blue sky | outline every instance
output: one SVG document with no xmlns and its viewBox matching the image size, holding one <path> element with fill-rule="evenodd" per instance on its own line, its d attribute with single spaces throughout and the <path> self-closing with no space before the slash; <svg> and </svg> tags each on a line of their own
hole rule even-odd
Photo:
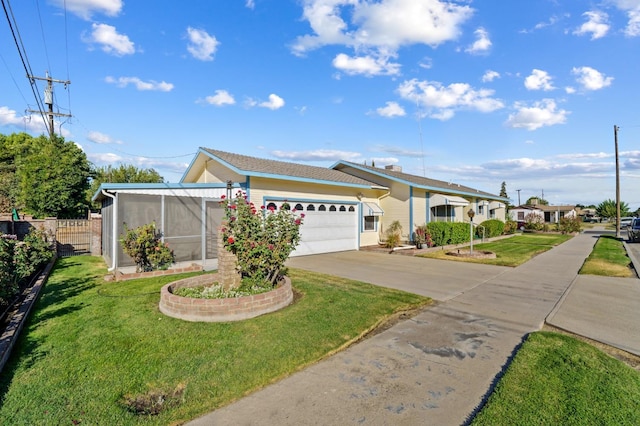
<svg viewBox="0 0 640 426">
<path fill-rule="evenodd" d="M 177 182 L 199 146 L 266 158 L 328 167 L 339 159 L 382 166 L 397 163 L 406 172 L 466 185 L 497 194 L 504 180 L 512 202 L 542 195 L 552 204 L 596 204 L 615 195 L 614 125 L 618 126 L 622 199 L 634 209 L 640 207 L 640 120 L 638 104 L 640 97 L 640 0 L 439 1 L 435 0 L 256 0 L 183 1 L 59 0 L 7 1 L 33 74 L 71 81 L 69 85 L 55 84 L 54 111 L 74 116 L 56 121 L 56 131 L 81 146 L 91 161 L 98 166 L 122 163 L 155 168 L 170 182 Z M 43 118 L 24 112 L 38 107 L 5 17 L 0 28 L 0 134 L 26 131 L 36 136 L 44 132 Z M 42 94 L 45 84 L 38 80 L 37 91 Z"/>
</svg>

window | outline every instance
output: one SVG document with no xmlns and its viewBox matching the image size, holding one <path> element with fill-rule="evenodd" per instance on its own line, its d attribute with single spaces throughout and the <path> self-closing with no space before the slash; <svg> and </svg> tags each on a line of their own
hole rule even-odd
<svg viewBox="0 0 640 426">
<path fill-rule="evenodd" d="M 333 205 L 331 205 L 329 209 L 330 212 L 335 212 L 337 210 L 335 206 Z"/>
<path fill-rule="evenodd" d="M 478 208 L 478 215 L 484 215 L 484 205 L 479 205 Z"/>
<path fill-rule="evenodd" d="M 303 205 L 298 203 L 298 204 L 295 205 L 294 209 L 297 211 L 303 211 L 304 209 Z"/>
<path fill-rule="evenodd" d="M 266 206 L 267 210 L 277 210 L 277 207 L 275 203 L 271 202 Z"/>
<path fill-rule="evenodd" d="M 364 216 L 364 220 L 363 227 L 364 231 L 376 231 L 377 229 L 377 217 L 375 216 Z"/>
<path fill-rule="evenodd" d="M 488 212 L 490 212 L 490 217 L 491 219 L 495 219 L 496 217 L 496 210 L 494 209 L 492 209 Z"/>
<path fill-rule="evenodd" d="M 320 205 L 318 209 L 318 211 L 326 211 L 326 206 L 324 205 Z"/>
<path fill-rule="evenodd" d="M 307 207 L 307 211 L 315 211 L 315 206 L 313 204 L 309 204 Z"/>
<path fill-rule="evenodd" d="M 355 210 L 354 206 L 350 206 L 348 210 L 350 212 L 354 212 Z"/>
<path fill-rule="evenodd" d="M 519 211 L 517 215 L 517 220 L 520 221 L 524 221 L 524 216 L 525 216 L 523 211 Z"/>
<path fill-rule="evenodd" d="M 339 211 L 342 212 L 346 212 L 346 210 L 345 206 L 340 206 Z"/>
</svg>

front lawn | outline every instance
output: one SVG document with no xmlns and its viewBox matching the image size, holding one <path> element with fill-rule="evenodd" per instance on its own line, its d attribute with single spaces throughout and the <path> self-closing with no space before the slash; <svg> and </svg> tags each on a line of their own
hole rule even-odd
<svg viewBox="0 0 640 426">
<path fill-rule="evenodd" d="M 460 261 L 514 267 L 523 264 L 535 256 L 548 250 L 566 241 L 573 236 L 565 234 L 533 234 L 524 234 L 502 239 L 487 243 L 474 243 L 473 250 L 482 251 L 490 251 L 496 254 L 496 259 L 484 259 L 450 256 L 446 255 L 447 249 L 434 251 L 420 255 L 422 257 Z M 469 246 L 461 248 L 468 250 Z"/>
<path fill-rule="evenodd" d="M 473 421 L 473 425 L 633 425 L 640 425 L 640 373 L 627 365 L 609 356 L 592 346 L 569 336 L 547 332 L 537 332 L 531 334 L 518 352 L 483 409 Z"/>
<path fill-rule="evenodd" d="M 110 283 L 103 280 L 106 270 L 102 259 L 86 256 L 59 260 L 0 379 L 0 424 L 174 424 L 189 420 L 228 403 L 319 360 L 354 341 L 395 312 L 429 304 L 428 298 L 343 279 L 314 273 L 291 270 L 290 276 L 297 295 L 295 304 L 275 313 L 236 323 L 191 323 L 164 316 L 158 310 L 161 287 L 168 282 L 194 274 Z M 134 409 L 153 411 L 153 402 L 163 399 L 162 412 L 155 416 L 133 414 Z"/>
</svg>

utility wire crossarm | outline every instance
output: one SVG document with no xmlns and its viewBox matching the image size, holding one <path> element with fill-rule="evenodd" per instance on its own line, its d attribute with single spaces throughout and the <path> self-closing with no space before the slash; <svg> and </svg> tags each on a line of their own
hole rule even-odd
<svg viewBox="0 0 640 426">
<path fill-rule="evenodd" d="M 71 82 L 68 80 L 61 80 L 50 77 L 47 72 L 45 77 L 39 77 L 31 75 L 27 75 L 27 76 L 33 84 L 37 80 L 47 81 L 47 86 L 45 89 L 45 98 L 44 102 L 48 107 L 48 111 L 44 112 L 48 115 L 49 119 L 48 124 L 48 129 L 50 137 L 53 138 L 54 134 L 54 117 L 71 117 L 71 114 L 65 114 L 53 111 L 53 83 L 65 84 L 65 89 Z M 26 110 L 29 112 L 42 114 L 44 111 L 34 110 Z"/>
</svg>

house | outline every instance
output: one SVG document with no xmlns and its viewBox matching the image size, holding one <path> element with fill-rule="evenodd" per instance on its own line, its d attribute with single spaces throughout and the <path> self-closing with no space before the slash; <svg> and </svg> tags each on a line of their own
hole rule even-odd
<svg viewBox="0 0 640 426">
<path fill-rule="evenodd" d="M 205 261 L 216 258 L 216 235 L 223 213 L 219 202 L 223 195 L 232 194 L 239 190 L 245 192 L 249 200 L 259 206 L 278 208 L 285 202 L 305 214 L 300 243 L 294 252 L 294 256 L 359 249 L 364 246 L 377 245 L 386 226 L 396 220 L 401 223 L 405 240 L 410 240 L 415 226 L 434 221 L 466 221 L 469 208 L 475 212 L 474 224 L 492 218 L 505 220 L 507 199 L 468 187 L 404 173 L 398 166 L 379 168 L 341 161 L 328 168 L 264 159 L 200 147 L 178 184 L 102 184 L 93 199 L 102 202 L 103 222 L 103 255 L 112 269 L 132 263 L 121 249 L 117 241 L 124 231 L 124 223 L 131 228 L 155 221 L 179 260 Z"/>
<path fill-rule="evenodd" d="M 575 218 L 579 215 L 575 206 L 567 205 L 546 205 L 538 204 L 536 205 L 523 205 L 512 208 L 509 213 L 512 220 L 519 222 L 517 223 L 525 222 L 528 214 L 538 215 L 544 223 L 552 224 L 558 223 L 562 217 Z"/>
</svg>

